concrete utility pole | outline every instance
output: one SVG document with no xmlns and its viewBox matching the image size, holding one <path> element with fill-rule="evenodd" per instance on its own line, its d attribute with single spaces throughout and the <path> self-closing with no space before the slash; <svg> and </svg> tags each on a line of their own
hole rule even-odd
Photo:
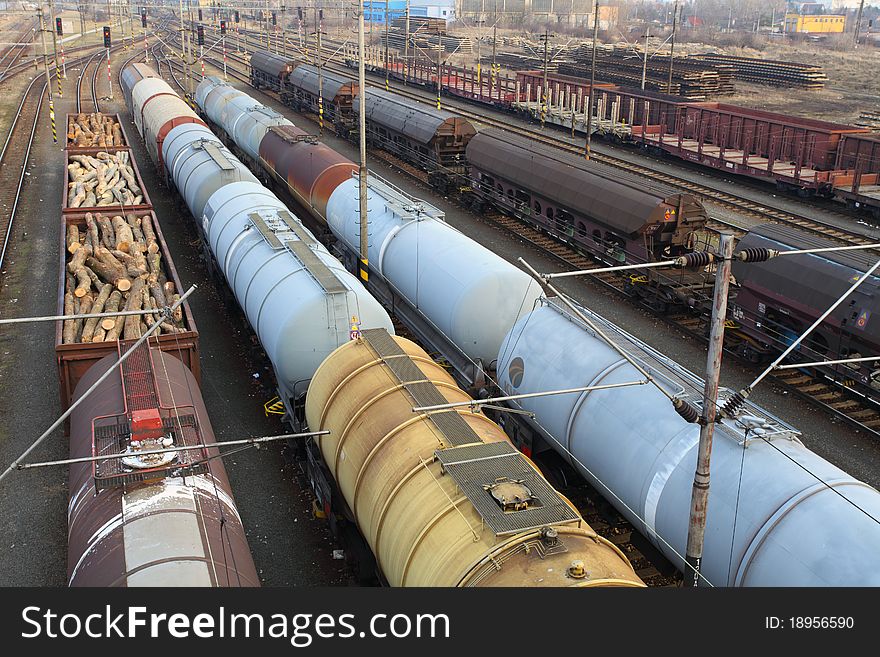
<svg viewBox="0 0 880 657">
<path fill-rule="evenodd" d="M 547 103 L 548 95 L 547 91 L 548 83 L 548 52 L 549 32 L 545 27 L 545 33 L 541 36 L 544 43 L 543 56 L 543 78 L 540 102 L 540 116 L 541 126 L 543 129 L 547 108 Z"/>
<path fill-rule="evenodd" d="M 52 30 L 53 42 L 53 48 L 56 66 L 56 75 L 58 75 L 57 71 L 59 67 L 59 50 L 56 30 L 55 25 L 56 20 L 54 4 L 54 0 L 49 0 L 50 20 L 50 29 Z M 63 50 L 63 46 L 62 44 L 60 61 L 61 65 L 61 77 L 66 78 L 66 64 L 64 63 Z M 62 94 L 59 91 L 59 96 Z M 59 90 L 60 88 L 60 81 L 59 83 Z"/>
<path fill-rule="evenodd" d="M 323 74 L 322 51 L 323 10 L 316 9 L 317 55 L 318 83 L 319 93 L 319 122 L 320 134 L 323 135 L 324 122 L 323 121 Z"/>
<path fill-rule="evenodd" d="M 365 100 L 366 92 L 365 69 L 364 18 L 364 0 L 359 0 L 358 23 L 358 59 L 359 103 L 359 139 L 360 157 L 358 178 L 359 182 L 359 244 L 360 258 L 359 271 L 360 279 L 365 284 L 368 280 L 368 219 L 367 186 L 366 137 L 366 105 Z"/>
<path fill-rule="evenodd" d="M 673 65 L 676 30 L 676 19 L 678 11 L 678 0 L 675 0 L 672 17 L 672 29 L 670 49 L 670 55 L 668 79 L 667 93 L 672 94 Z"/>
<path fill-rule="evenodd" d="M 595 80 L 596 61 L 598 42 L 599 14 L 599 5 L 598 0 L 596 0 L 594 7 L 594 23 L 591 62 L 591 74 L 587 100 L 586 132 L 585 147 L 585 159 L 590 161 L 591 155 L 591 142 L 593 111 L 593 100 Z"/>
<path fill-rule="evenodd" d="M 858 47 L 859 41 L 859 36 L 861 28 L 861 21 L 863 12 L 864 4 L 864 0 L 861 0 L 857 13 L 855 24 L 854 35 L 854 43 L 855 47 Z"/>
<path fill-rule="evenodd" d="M 717 412 L 717 403 L 723 348 L 724 331 L 726 318 L 732 257 L 735 237 L 729 232 L 721 232 L 719 240 L 719 260 L 716 272 L 706 377 L 695 475 L 693 484 L 686 552 L 686 576 L 692 576 L 689 585 L 699 586 L 710 484 L 710 464 L 715 421 Z"/>
<path fill-rule="evenodd" d="M 43 51 L 43 58 L 46 80 L 46 86 L 48 97 L 50 119 L 53 136 L 53 142 L 57 144 L 57 130 L 55 122 L 54 106 L 48 62 L 48 56 L 45 38 L 45 29 L 43 12 L 41 7 L 38 4 L 37 11 L 39 22 L 38 28 L 40 32 L 41 40 Z"/>
<path fill-rule="evenodd" d="M 389 92 L 389 46 L 388 42 L 389 30 L 389 19 L 388 0 L 385 1 L 384 12 L 385 28 L 384 37 L 385 41 L 384 54 L 385 82 L 385 90 Z"/>
<path fill-rule="evenodd" d="M 410 27 L 410 0 L 406 0 L 405 9 L 405 38 L 404 61 L 405 62 L 404 81 L 405 83 L 410 68 L 409 61 L 409 49 Z"/>
<path fill-rule="evenodd" d="M 498 74 L 496 58 L 497 52 L 497 25 L 498 21 L 497 8 L 497 0 L 495 0 L 494 5 L 493 33 L 492 56 L 492 82 L 494 86 L 495 76 Z M 490 98 L 491 96 L 491 90 L 490 92 Z"/>
<path fill-rule="evenodd" d="M 647 26 L 646 29 L 644 50 L 643 57 L 643 62 L 641 84 L 641 89 L 644 90 L 646 85 L 646 75 L 648 55 L 648 43 L 650 30 L 650 26 Z"/>
<path fill-rule="evenodd" d="M 438 34 L 438 46 L 437 69 L 437 109 L 441 110 L 441 95 L 442 73 L 442 53 L 443 49 L 442 42 L 442 34 Z"/>
</svg>

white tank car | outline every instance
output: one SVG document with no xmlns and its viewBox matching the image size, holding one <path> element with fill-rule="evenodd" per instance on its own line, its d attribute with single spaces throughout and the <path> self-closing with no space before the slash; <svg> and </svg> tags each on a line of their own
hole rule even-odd
<svg viewBox="0 0 880 657">
<path fill-rule="evenodd" d="M 486 367 L 494 362 L 504 337 L 519 317 L 531 310 L 541 290 L 528 275 L 443 221 L 441 212 L 423 201 L 412 199 L 381 179 L 370 175 L 368 191 L 369 231 L 369 261 L 404 297 L 472 359 L 480 359 Z M 334 235 L 354 251 L 358 251 L 360 231 L 357 179 L 353 178 L 339 185 L 331 194 L 327 207 L 327 222 Z"/>
<path fill-rule="evenodd" d="M 344 267 L 324 248 L 275 195 L 258 183 L 241 182 L 224 186 L 212 195 L 204 209 L 203 230 L 210 248 L 274 367 L 279 385 L 288 399 L 295 399 L 306 392 L 309 381 L 319 365 L 331 352 L 357 335 L 356 331 L 367 328 L 384 328 L 393 334 L 392 322 L 386 311 Z"/>
<path fill-rule="evenodd" d="M 735 421 L 726 419 L 715 427 L 702 574 L 716 586 L 880 586 L 880 492 L 858 481 L 803 446 L 798 432 L 749 402 Z M 674 410 L 670 401 L 652 385 L 523 399 L 521 407 L 536 414 L 536 422 L 548 430 L 552 446 L 604 494 L 615 506 L 681 568 L 685 552 L 692 484 L 695 470 L 699 425 L 686 423 Z M 512 328 L 499 354 L 498 381 L 507 393 L 517 394 L 639 380 L 639 373 L 599 337 L 556 305 L 547 301 Z M 696 401 L 702 398 L 702 380 L 600 317 L 585 311 L 649 369 L 667 389 Z"/>
<path fill-rule="evenodd" d="M 199 84 L 196 90 L 196 103 L 205 113 L 211 121 L 220 126 L 233 141 L 254 161 L 259 162 L 259 145 L 269 128 L 277 126 L 293 126 L 291 122 L 274 110 L 261 104 L 251 97 L 216 77 L 208 77 Z"/>
<path fill-rule="evenodd" d="M 205 204 L 212 194 L 222 186 L 235 182 L 249 182 L 258 183 L 257 179 L 244 164 L 239 161 L 208 128 L 197 124 L 183 124 L 170 131 L 163 144 L 163 154 L 166 168 L 176 187 L 195 218 L 200 222 Z"/>
</svg>

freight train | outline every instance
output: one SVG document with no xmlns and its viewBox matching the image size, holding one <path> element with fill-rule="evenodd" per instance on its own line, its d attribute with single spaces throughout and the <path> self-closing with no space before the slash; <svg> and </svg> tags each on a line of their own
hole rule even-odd
<svg viewBox="0 0 880 657">
<path fill-rule="evenodd" d="M 74 318 L 57 323 L 56 350 L 62 406 L 80 402 L 69 417 L 70 458 L 93 459 L 71 464 L 69 477 L 68 578 L 69 586 L 260 586 L 260 582 L 199 388 L 199 335 L 187 302 L 169 317 L 162 312 L 181 292 L 180 282 L 124 131 L 121 139 L 108 148 L 83 147 L 70 140 L 64 153 L 73 186 L 79 184 L 74 172 L 89 166 L 112 168 L 131 167 L 124 182 L 142 198 L 136 205 L 99 205 L 95 194 L 87 195 L 83 205 L 71 207 L 68 194 L 63 195 L 60 228 L 58 294 L 59 314 L 80 314 L 142 309 L 156 303 L 155 314 L 88 320 Z M 166 112 L 169 100 L 160 94 L 144 106 L 138 120 L 143 131 L 162 124 L 154 112 Z M 98 381 L 146 328 L 160 322 L 160 328 L 104 380 Z M 110 126 L 119 117 L 103 115 L 101 123 Z M 144 80 L 150 76 L 136 70 L 129 74 Z M 75 117 L 84 127 L 89 117 Z"/>
<path fill-rule="evenodd" d="M 366 93 L 365 108 L 367 138 L 370 142 L 429 173 L 429 183 L 444 193 L 452 191 L 465 182 L 467 169 L 465 149 L 476 131 L 470 121 L 449 111 L 422 105 L 415 105 L 388 91 L 369 89 Z M 257 89 L 267 89 L 276 93 L 283 102 L 297 110 L 315 113 L 341 136 L 350 137 L 357 134 L 357 117 L 362 96 L 357 82 L 335 73 L 292 59 L 258 51 L 250 57 L 250 83 Z"/>
<path fill-rule="evenodd" d="M 510 405 L 535 416 L 501 413 L 499 423 L 520 451 L 539 460 L 551 448 L 578 470 L 674 562 L 682 568 L 699 428 L 681 416 L 669 399 L 700 399 L 703 381 L 665 356 L 584 308 L 578 314 L 531 288 L 520 271 L 443 223 L 435 210 L 371 175 L 368 182 L 368 209 L 371 220 L 368 289 L 384 301 L 415 336 L 447 361 L 455 378 L 479 395 L 532 393 L 606 384 L 644 383 L 642 374 L 581 320 L 585 315 L 650 372 L 655 384 L 531 398 Z M 840 471 L 801 444 L 799 431 L 748 401 L 716 426 L 717 478 L 711 489 L 703 575 L 716 586 L 877 585 L 880 493 Z M 334 352 L 315 372 L 304 406 L 310 427 L 345 427 L 345 437 L 363 434 L 369 447 L 347 448 L 337 437 L 320 445 L 324 460 L 381 561 L 386 563 L 384 524 L 401 505 L 420 519 L 423 489 L 395 478 L 412 439 L 399 423 L 421 425 L 426 416 L 412 414 L 412 408 L 443 404 L 442 398 L 414 391 L 402 402 L 396 393 L 416 372 L 407 366 L 415 358 L 423 375 L 434 377 L 435 365 L 423 353 L 404 340 L 364 331 L 365 335 Z M 295 128 L 269 128 L 260 145 L 260 165 L 303 210 L 331 230 L 334 249 L 351 268 L 356 267 L 359 230 L 356 166 L 313 138 L 281 138 Z M 443 449 L 422 462 L 409 462 L 411 477 L 440 461 L 435 480 L 454 492 L 455 473 L 448 472 Z M 359 390 L 359 379 L 372 371 L 393 394 Z M 203 80 L 199 94 L 208 107 L 212 93 L 225 93 L 222 81 Z M 395 475 L 380 485 L 376 473 L 385 468 Z M 451 343 L 464 360 L 445 358 Z M 386 499 L 378 516 L 369 500 Z M 445 428 L 432 439 L 447 445 Z M 482 459 L 494 448 L 477 444 Z M 404 485 L 412 498 L 400 497 Z M 384 366 L 393 372 L 378 376 Z"/>
<path fill-rule="evenodd" d="M 514 77 L 443 64 L 440 73 L 440 92 L 476 103 L 516 113 L 570 131 L 586 131 L 587 99 L 593 98 L 593 130 L 601 136 L 726 173 L 735 173 L 775 185 L 779 191 L 793 192 L 804 198 L 815 196 L 835 199 L 852 209 L 866 212 L 880 220 L 880 138 L 868 128 L 822 121 L 715 102 L 701 102 L 642 89 L 596 82 L 591 93 L 588 79 L 551 72 L 518 70 Z M 392 60 L 387 70 L 379 57 L 367 66 L 376 74 L 437 90 L 438 64 L 424 60 L 403 63 Z M 344 63 L 351 68 L 357 68 L 356 46 L 346 45 Z"/>
<path fill-rule="evenodd" d="M 186 121 L 163 136 L 161 161 L 170 180 L 191 212 L 207 254 L 228 283 L 273 366 L 288 420 L 293 426 L 325 427 L 331 433 L 307 445 L 310 475 L 317 497 L 335 523 L 337 513 L 358 527 L 372 549 L 382 580 L 396 586 L 644 586 L 622 552 L 590 529 L 573 505 L 548 484 L 535 466 L 512 446 L 502 430 L 484 414 L 463 408 L 415 417 L 411 412 L 412 400 L 441 404 L 471 399 L 422 349 L 395 335 L 389 314 L 275 195 L 256 181 L 246 167 L 204 126 Z M 204 107 L 223 108 L 222 119 L 231 134 L 246 114 L 261 111 L 251 103 L 236 103 L 228 89 L 221 89 L 223 102 L 213 102 L 210 93 L 197 93 Z M 244 152 L 253 151 L 255 130 L 239 133 Z M 259 144 L 278 132 L 291 131 L 292 125 L 268 126 Z M 473 486 L 468 473 L 474 472 L 493 485 Z M 482 354 L 498 347 L 479 343 Z M 134 101 L 133 113 L 145 110 Z"/>
<path fill-rule="evenodd" d="M 713 238 L 706 229 L 707 213 L 696 197 L 546 147 L 516 135 L 489 128 L 467 138 L 463 160 L 468 166 L 467 178 L 449 169 L 442 175 L 436 174 L 442 168 L 436 154 L 428 148 L 436 176 L 429 180 L 442 191 L 466 189 L 460 199 L 478 213 L 494 208 L 532 225 L 607 265 L 636 264 L 703 251 Z M 823 310 L 812 306 L 795 311 L 796 320 L 773 321 L 772 314 L 791 315 L 799 297 L 809 297 L 809 286 L 797 281 L 786 299 L 775 294 L 768 319 L 766 298 L 754 303 L 748 282 L 760 267 L 737 269 L 746 286 L 743 304 L 733 304 L 730 342 L 736 352 L 755 363 L 768 360 L 790 342 L 795 328 L 806 328 Z M 642 304 L 662 314 L 688 307 L 708 317 L 713 283 L 711 272 L 684 268 L 676 270 L 649 269 L 626 272 L 621 287 Z M 792 356 L 802 362 L 844 359 L 851 353 L 876 353 L 880 348 L 868 307 L 864 303 L 856 317 L 830 325 L 831 319 Z M 400 148 L 400 139 L 393 130 L 380 131 L 383 124 L 405 125 L 407 118 L 425 112 L 434 129 L 433 108 L 398 97 L 381 119 L 375 113 L 367 127 L 372 144 L 397 155 L 418 153 L 418 147 Z M 870 361 L 858 364 L 811 367 L 810 372 L 839 385 L 873 403 L 880 403 L 880 370 Z M 670 111 L 689 105 L 648 91 L 652 102 L 640 105 L 632 98 L 614 97 L 615 107 L 627 107 L 642 123 L 658 121 Z M 830 165 L 836 145 L 847 136 L 816 123 L 813 130 L 824 130 L 822 139 L 814 135 L 803 157 L 820 158 L 819 147 L 824 143 L 823 166 Z M 821 272 L 843 283 L 856 272 L 825 267 L 823 256 L 807 256 L 796 265 L 798 269 Z M 280 89 L 289 89 L 299 84 L 294 73 L 314 69 L 282 57 L 292 74 L 278 73 Z M 768 285 L 783 289 L 786 265 L 776 261 L 767 267 Z M 790 228 L 776 237 L 791 248 L 815 238 Z M 349 105 L 356 108 L 356 86 L 347 90 Z M 423 130 L 426 145 L 439 132 Z M 314 110 L 319 101 L 313 92 L 307 108 Z M 371 90 L 367 97 L 383 98 L 389 94 Z M 346 77 L 329 74 L 340 86 Z M 603 88 L 603 93 L 623 93 L 617 88 Z M 772 142 L 765 140 L 759 148 L 772 149 Z M 774 157 L 789 156 L 776 149 Z M 272 149 L 283 154 L 284 145 Z M 850 160 L 866 155 L 855 153 Z M 870 265 L 861 262 L 862 272 Z"/>
</svg>

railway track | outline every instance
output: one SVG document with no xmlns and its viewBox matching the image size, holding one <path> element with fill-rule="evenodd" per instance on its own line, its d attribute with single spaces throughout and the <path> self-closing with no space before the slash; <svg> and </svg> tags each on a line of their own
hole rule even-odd
<svg viewBox="0 0 880 657">
<path fill-rule="evenodd" d="M 32 23 L 17 36 L 15 42 L 6 48 L 0 57 L 0 67 L 2 67 L 2 71 L 0 71 L 0 81 L 6 79 L 10 74 L 10 70 L 17 65 L 18 61 L 24 54 L 31 44 L 27 41 L 26 37 L 33 32 L 34 23 Z"/>
<path fill-rule="evenodd" d="M 82 85 L 93 62 L 95 62 L 94 70 L 91 76 L 90 88 L 91 96 L 91 102 L 93 103 L 95 112 L 99 112 L 100 109 L 96 91 L 97 83 L 97 77 L 101 61 L 100 55 L 103 53 L 99 50 L 92 55 L 85 63 L 82 68 L 77 79 L 76 88 L 76 109 L 77 113 L 83 112 L 83 102 Z"/>
<path fill-rule="evenodd" d="M 1 275 L 24 183 L 27 176 L 27 166 L 32 148 L 47 86 L 44 76 L 36 76 L 27 87 L 15 114 L 0 155 L 0 275 Z M 83 69 L 77 82 L 77 109 L 80 105 L 81 83 L 90 62 L 101 52 L 100 50 L 89 57 L 85 55 L 68 63 L 72 66 L 83 64 Z M 96 66 L 92 88 L 93 100 L 98 108 L 94 82 L 99 66 Z M 59 138 L 65 139 L 66 125 L 62 123 Z M 112 47 L 114 50 L 122 45 Z M 50 82 L 54 82 L 54 75 Z"/>
<path fill-rule="evenodd" d="M 26 89 L 15 115 L 0 156 L 0 276 L 2 274 L 5 258 L 25 179 L 28 174 L 26 170 L 35 135 L 41 108 L 47 87 L 46 81 L 41 76 L 33 79 Z"/>
</svg>

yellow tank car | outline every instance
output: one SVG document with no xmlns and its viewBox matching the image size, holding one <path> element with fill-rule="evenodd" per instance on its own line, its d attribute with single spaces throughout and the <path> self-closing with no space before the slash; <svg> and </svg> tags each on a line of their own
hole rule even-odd
<svg viewBox="0 0 880 657">
<path fill-rule="evenodd" d="M 412 341 L 390 335 L 383 329 L 370 329 L 330 354 L 314 375 L 307 394 L 306 415 L 311 431 L 329 430 L 331 434 L 318 437 L 320 450 L 389 584 L 396 586 L 644 586 L 623 553 L 589 527 L 571 503 L 549 485 L 532 462 L 514 448 L 502 429 L 482 413 L 467 408 L 415 413 L 412 408 L 470 400 L 446 371 Z"/>
</svg>

